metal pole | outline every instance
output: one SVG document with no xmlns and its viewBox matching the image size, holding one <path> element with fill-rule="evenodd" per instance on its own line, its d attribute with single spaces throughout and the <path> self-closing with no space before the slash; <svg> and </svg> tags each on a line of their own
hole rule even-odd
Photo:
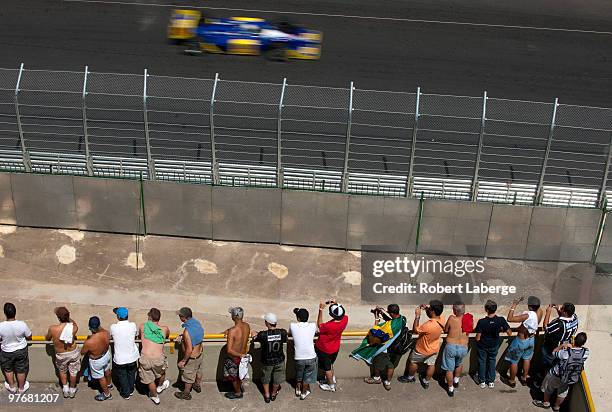
<svg viewBox="0 0 612 412">
<path fill-rule="evenodd" d="M 556 118 L 556 114 L 558 105 L 558 98 L 555 98 L 552 115 L 549 133 L 546 149 L 543 161 L 539 180 L 534 201 L 535 204 L 540 204 L 543 199 L 543 188 L 546 169 L 553 137 Z"/>
<path fill-rule="evenodd" d="M 277 138 L 277 187 L 282 188 L 284 185 L 283 173 L 282 164 L 282 138 L 281 134 L 282 128 L 281 124 L 282 122 L 282 112 L 284 97 L 286 86 L 286 78 L 284 78 L 281 93 L 278 110 Z"/>
<path fill-rule="evenodd" d="M 87 91 L 88 67 L 89 66 L 85 66 L 84 78 L 83 82 L 82 101 L 82 113 L 83 129 L 85 148 L 86 167 L 88 176 L 93 176 L 93 164 L 90 151 L 88 135 L 86 99 Z"/>
<path fill-rule="evenodd" d="M 480 163 L 483 141 L 484 131 L 485 129 L 486 113 L 487 93 L 488 92 L 484 91 L 483 98 L 482 111 L 480 131 L 477 151 L 474 172 L 472 183 L 471 200 L 476 201 L 478 197 L 478 187 L 479 183 L 478 179 Z"/>
<path fill-rule="evenodd" d="M 216 74 L 211 97 L 210 106 L 209 118 L 210 132 L 211 154 L 211 169 L 213 185 L 219 184 L 219 174 L 217 161 L 216 154 L 215 142 L 214 125 L 214 106 L 217 86 L 219 78 L 218 72 Z"/>
<path fill-rule="evenodd" d="M 413 192 L 413 182 L 414 162 L 416 147 L 416 141 L 417 135 L 419 114 L 420 98 L 421 91 L 420 87 L 417 87 L 415 109 L 415 113 L 413 131 L 412 135 L 411 150 L 409 168 L 409 172 L 407 181 L 406 192 L 406 197 L 412 196 Z"/>
<path fill-rule="evenodd" d="M 349 181 L 348 173 L 348 169 L 350 146 L 350 141 L 352 120 L 353 102 L 353 98 L 354 86 L 353 82 L 350 83 L 349 100 L 348 112 L 347 123 L 347 127 L 345 149 L 344 165 L 343 169 L 342 180 L 342 192 L 348 192 L 348 179 Z"/>
<path fill-rule="evenodd" d="M 147 86 L 148 70 L 144 68 L 143 95 L 143 114 L 145 135 L 146 151 L 147 156 L 148 172 L 148 176 L 150 180 L 155 180 L 156 177 L 155 172 L 155 167 L 154 162 L 151 155 L 151 150 L 149 132 L 148 124 L 147 103 Z"/>
<path fill-rule="evenodd" d="M 25 64 L 21 63 L 17 80 L 15 90 L 14 97 L 14 101 L 16 116 L 18 131 L 20 138 L 20 142 L 22 153 L 22 157 L 24 165 L 26 172 L 30 172 L 32 171 L 30 158 L 25 143 L 21 120 L 20 115 L 18 99 L 18 95 L 21 81 L 24 69 L 24 65 Z"/>
<path fill-rule="evenodd" d="M 610 140 L 609 144 L 607 160 L 606 160 L 603 178 L 599 194 L 599 200 L 598 205 L 600 208 L 604 206 L 606 195 L 607 184 L 608 178 L 610 165 L 612 160 L 612 133 L 610 133 Z"/>
</svg>

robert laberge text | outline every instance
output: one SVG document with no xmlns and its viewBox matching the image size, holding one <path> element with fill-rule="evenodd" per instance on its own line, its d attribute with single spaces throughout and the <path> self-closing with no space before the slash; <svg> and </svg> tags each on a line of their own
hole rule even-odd
<svg viewBox="0 0 612 412">
<path fill-rule="evenodd" d="M 432 284 L 424 283 L 413 284 L 402 282 L 402 283 L 391 285 L 385 285 L 382 283 L 373 283 L 373 293 L 380 294 L 461 294 L 465 293 L 470 294 L 498 294 L 505 296 L 516 293 L 516 286 L 500 285 L 490 286 L 483 283 L 477 284 L 465 283 L 454 285 L 443 285 L 439 283 Z"/>
</svg>

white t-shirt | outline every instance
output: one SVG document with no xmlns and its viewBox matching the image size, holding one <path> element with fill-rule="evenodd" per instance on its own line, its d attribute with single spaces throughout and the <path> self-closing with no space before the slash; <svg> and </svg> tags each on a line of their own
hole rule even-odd
<svg viewBox="0 0 612 412">
<path fill-rule="evenodd" d="M 526 314 L 528 315 L 528 319 L 527 319 L 522 323 L 526 328 L 530 335 L 531 334 L 535 334 L 538 328 L 538 323 L 537 313 L 534 311 L 525 311 L 521 314 Z"/>
<path fill-rule="evenodd" d="M 124 320 L 111 325 L 110 328 L 110 334 L 114 342 L 114 349 L 113 360 L 116 364 L 121 365 L 132 363 L 139 359 L 139 351 L 135 339 L 138 334 L 138 329 L 135 323 Z"/>
<path fill-rule="evenodd" d="M 294 341 L 295 356 L 294 357 L 295 360 L 306 360 L 316 358 L 316 353 L 314 347 L 314 338 L 316 331 L 316 323 L 298 322 L 290 324 L 290 331 Z"/>
<path fill-rule="evenodd" d="M 32 333 L 24 321 L 14 320 L 12 321 L 6 321 L 0 322 L 0 349 L 4 352 L 13 352 L 27 347 L 27 342 L 26 338 L 31 336 Z"/>
</svg>

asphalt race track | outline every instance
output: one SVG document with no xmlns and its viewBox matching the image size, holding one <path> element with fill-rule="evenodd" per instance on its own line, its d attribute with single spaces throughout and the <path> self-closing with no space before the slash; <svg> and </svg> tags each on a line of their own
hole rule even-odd
<svg viewBox="0 0 612 412">
<path fill-rule="evenodd" d="M 610 69 L 612 42 L 612 4 L 604 0 L 538 1 L 491 2 L 484 0 L 452 0 L 376 2 L 361 0 L 286 0 L 183 1 L 177 0 L 126 0 L 147 5 L 30 0 L 3 0 L 0 12 L 0 67 L 16 67 L 23 61 L 27 67 L 78 70 L 87 65 L 94 71 L 114 71 L 140 73 L 146 67 L 154 74 L 212 77 L 216 71 L 225 79 L 279 82 L 284 76 L 291 83 L 345 86 L 352 80 L 361 88 L 413 91 L 420 85 L 424 92 L 480 96 L 487 89 L 489 96 L 544 101 L 559 97 L 561 102 L 589 105 L 612 106 L 612 75 Z M 160 4 L 177 4 L 203 7 L 282 11 L 297 13 L 283 15 L 291 20 L 321 30 L 324 34 L 323 55 L 321 61 L 280 63 L 242 56 L 187 56 L 165 42 L 165 29 L 171 8 Z M 208 9 L 204 12 L 216 16 L 246 15 L 251 16 L 279 17 L 274 13 Z M 337 15 L 363 16 L 494 25 L 482 26 L 343 17 Z M 579 30 L 565 31 L 502 27 L 496 25 Z"/>
</svg>

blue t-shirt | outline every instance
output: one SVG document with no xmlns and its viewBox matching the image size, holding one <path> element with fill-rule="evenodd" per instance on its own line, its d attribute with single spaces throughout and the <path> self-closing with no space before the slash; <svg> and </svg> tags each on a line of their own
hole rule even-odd
<svg viewBox="0 0 612 412">
<path fill-rule="evenodd" d="M 500 342 L 499 334 L 511 328 L 505 319 L 496 315 L 492 317 L 486 317 L 479 320 L 474 331 L 476 333 L 480 333 L 481 335 L 478 345 L 483 348 L 494 348 L 499 346 Z"/>
<path fill-rule="evenodd" d="M 189 318 L 191 319 L 186 320 L 184 324 L 182 325 L 187 331 L 191 340 L 191 345 L 195 346 L 202 342 L 204 335 L 204 330 L 200 322 L 193 318 Z"/>
</svg>

